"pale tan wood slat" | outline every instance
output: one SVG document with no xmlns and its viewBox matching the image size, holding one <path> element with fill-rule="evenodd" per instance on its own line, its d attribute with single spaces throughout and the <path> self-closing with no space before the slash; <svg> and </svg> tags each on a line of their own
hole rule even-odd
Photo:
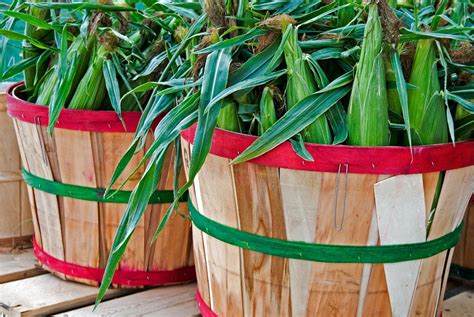
<svg viewBox="0 0 474 317">
<path fill-rule="evenodd" d="M 144 317 L 148 316 L 179 317 L 187 317 L 196 316 L 200 313 L 195 300 L 196 284 L 187 284 L 189 285 L 161 287 L 114 299 L 101 303 L 96 311 L 92 312 L 93 306 L 88 306 L 75 310 L 59 313 L 53 316 L 73 317 L 75 316 L 80 317 L 119 316 L 140 316 Z"/>
<path fill-rule="evenodd" d="M 46 272 L 37 266 L 34 257 L 32 248 L 26 250 L 22 250 L 17 253 L 0 253 L 0 284 L 22 279 L 46 273 Z M 0 300 L 1 303 L 1 297 Z"/>
<path fill-rule="evenodd" d="M 98 289 L 95 287 L 84 285 L 77 283 L 64 281 L 50 274 L 41 275 L 11 282 L 0 285 L 0 315 L 3 313 L 9 316 L 28 316 L 49 315 L 59 312 L 73 309 L 94 303 Z M 111 289 L 107 293 L 105 298 L 117 297 L 126 294 L 130 294 L 133 290 L 125 289 Z"/>
</svg>

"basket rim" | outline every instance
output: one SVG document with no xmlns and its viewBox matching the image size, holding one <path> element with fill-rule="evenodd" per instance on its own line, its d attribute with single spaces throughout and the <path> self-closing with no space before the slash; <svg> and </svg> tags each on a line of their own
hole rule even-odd
<svg viewBox="0 0 474 317">
<path fill-rule="evenodd" d="M 265 166 L 297 170 L 320 172 L 389 175 L 401 175 L 436 172 L 450 170 L 474 165 L 474 141 L 468 141 L 412 147 L 413 157 L 409 146 L 383 146 L 375 147 L 340 145 L 326 145 L 305 143 L 307 150 L 313 157 L 315 161 L 306 161 L 295 153 L 290 142 L 286 141 L 268 152 L 247 162 Z M 210 154 L 229 159 L 234 159 L 255 141 L 258 137 L 216 128 L 212 141 Z M 181 137 L 186 141 L 193 144 L 197 125 L 195 124 L 181 133 Z"/>
<path fill-rule="evenodd" d="M 57 122 L 54 128 L 80 131 L 101 132 L 117 132 L 132 133 L 137 130 L 142 113 L 137 111 L 122 112 L 124 125 L 115 111 L 95 110 L 62 109 Z M 32 123 L 37 125 L 48 126 L 49 111 L 49 107 L 32 103 L 22 99 L 15 94 L 17 89 L 25 85 L 23 82 L 18 82 L 11 85 L 6 92 L 7 104 L 7 111 L 9 116 L 24 122 Z M 156 120 L 159 121 L 161 117 Z"/>
</svg>

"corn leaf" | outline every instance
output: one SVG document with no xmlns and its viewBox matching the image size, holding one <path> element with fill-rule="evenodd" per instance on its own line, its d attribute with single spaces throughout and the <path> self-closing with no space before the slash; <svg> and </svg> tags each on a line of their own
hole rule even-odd
<svg viewBox="0 0 474 317">
<path fill-rule="evenodd" d="M 403 28 L 400 35 L 400 43 L 411 41 L 414 41 L 422 39 L 449 39 L 463 41 L 473 41 L 473 37 L 463 33 L 472 30 L 468 27 L 464 27 L 462 28 L 458 28 L 449 30 L 438 30 L 437 32 L 421 31 L 410 30 Z"/>
<path fill-rule="evenodd" d="M 197 114 L 197 102 L 198 93 L 189 98 L 178 107 L 172 109 L 169 113 L 159 124 L 155 132 L 155 141 L 147 153 L 150 160 L 144 174 L 135 188 L 132 193 L 125 213 L 117 230 L 112 247 L 112 252 L 109 256 L 106 268 L 99 292 L 96 299 L 96 308 L 102 299 L 111 283 L 116 268 L 125 250 L 129 240 L 148 205 L 148 202 L 159 181 L 164 158 L 170 144 L 179 136 L 179 132 L 186 128 L 195 121 Z"/>
<path fill-rule="evenodd" d="M 234 93 L 254 87 L 266 84 L 267 83 L 278 78 L 287 73 L 287 70 L 281 70 L 267 75 L 263 75 L 242 81 L 221 91 L 219 94 L 212 98 L 206 106 L 203 112 L 206 114 L 211 111 L 218 103 L 226 97 Z"/>
<path fill-rule="evenodd" d="M 253 77 L 264 73 L 272 70 L 266 68 L 271 62 L 274 56 L 278 55 L 277 50 L 278 52 L 279 45 L 276 41 L 274 43 L 261 52 L 255 55 L 250 58 L 241 66 L 236 70 L 230 73 L 228 79 L 229 85 L 234 85 L 240 82 Z M 281 51 L 280 54 L 281 57 Z"/>
<path fill-rule="evenodd" d="M 216 50 L 219 50 L 227 48 L 231 48 L 235 46 L 240 45 L 254 38 L 264 35 L 270 31 L 264 29 L 258 28 L 253 28 L 246 33 L 226 40 L 221 41 L 202 49 L 195 52 L 197 54 L 202 54 L 212 52 Z"/>
<path fill-rule="evenodd" d="M 294 1 L 289 1 L 287 4 L 280 8 L 275 12 L 275 15 L 282 14 L 288 14 L 294 11 L 306 1 L 304 0 L 292 0 Z"/>
<path fill-rule="evenodd" d="M 296 153 L 296 154 L 302 158 L 307 161 L 314 161 L 314 159 L 311 155 L 307 150 L 302 136 L 300 133 L 299 133 L 289 140 L 291 144 L 293 149 Z"/>
<path fill-rule="evenodd" d="M 136 9 L 132 7 L 128 6 L 103 5 L 96 4 L 88 2 L 61 3 L 45 2 L 25 2 L 26 5 L 42 9 L 50 9 L 55 10 L 55 9 L 78 10 L 88 10 L 86 11 L 98 10 L 110 12 L 129 11 L 136 11 Z"/>
<path fill-rule="evenodd" d="M 51 136 L 60 113 L 64 106 L 70 94 L 75 77 L 74 75 L 77 71 L 78 56 L 79 52 L 73 52 L 70 61 L 68 58 L 68 48 L 67 50 L 68 40 L 65 32 L 61 36 L 61 48 L 59 61 L 60 63 L 57 72 L 58 84 L 54 89 L 49 109 L 48 132 Z M 62 31 L 66 31 L 66 25 Z"/>
<path fill-rule="evenodd" d="M 446 91 L 447 98 L 457 103 L 467 111 L 472 114 L 474 114 L 474 104 L 473 102 L 463 98 L 456 94 Z"/>
<path fill-rule="evenodd" d="M 159 80 L 162 81 L 166 79 L 171 68 L 174 63 L 179 56 L 187 47 L 192 38 L 198 31 L 202 29 L 206 22 L 206 14 L 202 14 L 191 26 L 185 36 L 182 40 L 179 46 L 173 54 L 169 60 L 167 65 L 163 71 L 161 76 Z"/>
<path fill-rule="evenodd" d="M 322 115 L 350 91 L 350 87 L 341 87 L 333 90 L 321 93 L 315 93 L 298 102 L 294 107 L 290 109 L 270 128 L 240 155 L 232 161 L 232 164 L 241 163 L 252 159 L 266 153 L 295 135 L 313 122 Z"/>
<path fill-rule="evenodd" d="M 10 78 L 11 78 L 24 71 L 24 70 L 29 68 L 35 66 L 41 55 L 37 55 L 26 59 L 21 60 L 20 62 L 12 66 L 6 70 L 3 74 L 1 78 L 1 81 L 5 81 Z"/>
<path fill-rule="evenodd" d="M 340 144 L 344 142 L 348 137 L 347 116 L 344 108 L 342 104 L 339 102 L 332 107 L 327 111 L 326 116 L 330 125 L 334 135 L 332 144 Z M 327 87 L 329 83 L 329 81 L 326 75 L 323 70 L 317 62 L 310 57 L 308 59 L 311 70 L 312 70 L 319 89 Z"/>
<path fill-rule="evenodd" d="M 151 100 L 149 104 L 145 109 L 140 119 L 135 135 L 134 140 L 120 160 L 115 169 L 105 193 L 108 196 L 111 188 L 126 168 L 136 152 L 141 149 L 145 144 L 141 141 L 146 137 L 153 122 L 158 116 L 168 110 L 174 101 L 173 95 L 164 95 Z"/>
<path fill-rule="evenodd" d="M 219 105 L 212 108 L 206 114 L 205 109 L 212 99 L 220 94 L 225 88 L 227 84 L 231 59 L 231 53 L 230 49 L 224 49 L 211 53 L 207 58 L 203 78 L 203 82 L 201 90 L 201 96 L 199 106 L 198 126 L 196 132 L 189 170 L 189 180 L 188 184 L 192 182 L 200 169 L 204 163 L 206 157 L 209 152 L 214 131 L 216 125 L 221 103 L 216 104 Z"/>
<path fill-rule="evenodd" d="M 120 90 L 117 77 L 115 66 L 112 60 L 108 59 L 104 62 L 103 70 L 103 74 L 108 95 L 112 106 L 125 128 L 125 124 L 122 118 L 122 114 L 120 100 L 121 100 L 120 95 Z"/>
<path fill-rule="evenodd" d="M 408 101 L 407 84 L 405 80 L 401 63 L 400 58 L 398 51 L 394 50 L 392 53 L 391 64 L 394 72 L 396 83 L 398 93 L 400 101 L 405 128 L 407 132 L 409 145 L 411 150 L 412 145 L 411 128 L 409 112 Z"/>
<path fill-rule="evenodd" d="M 9 11 L 1 11 L 1 14 L 3 14 L 10 17 L 21 20 L 25 22 L 38 28 L 44 29 L 47 30 L 54 30 L 58 32 L 62 32 L 62 28 L 58 25 L 54 25 L 47 22 L 42 19 L 30 14 L 25 13 L 16 11 L 11 11 L 7 10 Z"/>
<path fill-rule="evenodd" d="M 197 174 L 202 167 L 211 147 L 212 138 L 217 122 L 220 110 L 220 102 L 219 107 L 215 107 L 207 113 L 203 113 L 207 104 L 226 87 L 228 79 L 231 60 L 231 50 L 228 48 L 221 50 L 215 51 L 208 55 L 204 69 L 203 82 L 201 90 L 201 97 L 199 102 L 198 123 L 194 140 L 194 145 L 191 155 L 191 159 L 188 177 L 188 181 L 178 192 L 173 203 L 168 209 L 161 221 L 154 235 L 155 240 L 166 224 L 179 199 L 189 188 L 192 185 Z"/>
<path fill-rule="evenodd" d="M 165 152 L 156 153 L 151 161 L 148 165 L 142 177 L 132 192 L 125 212 L 117 229 L 107 263 L 98 294 L 96 298 L 95 309 L 103 298 L 112 281 L 116 269 L 124 252 L 133 232 L 138 224 L 137 219 L 141 219 L 144 211 L 148 205 L 148 201 L 158 184 L 164 159 Z"/>
<path fill-rule="evenodd" d="M 52 47 L 37 40 L 29 36 L 13 31 L 2 29 L 0 29 L 0 35 L 4 36 L 12 40 L 23 41 L 25 41 L 31 43 L 32 45 L 42 49 L 49 50 L 56 52 L 60 52 L 58 48 Z"/>
</svg>

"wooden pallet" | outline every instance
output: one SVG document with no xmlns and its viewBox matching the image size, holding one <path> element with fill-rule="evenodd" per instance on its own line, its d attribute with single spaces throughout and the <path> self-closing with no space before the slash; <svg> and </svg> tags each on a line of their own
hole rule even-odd
<svg viewBox="0 0 474 317">
<path fill-rule="evenodd" d="M 199 311 L 195 302 L 196 283 L 148 289 L 113 289 L 109 290 L 103 302 L 96 311 L 92 311 L 93 306 L 98 289 L 94 287 L 62 280 L 39 268 L 35 262 L 31 248 L 16 254 L 0 254 L 0 316 L 36 316 L 41 315 L 68 316 L 167 316 L 186 317 L 199 315 Z"/>
<path fill-rule="evenodd" d="M 97 288 L 72 282 L 66 282 L 39 268 L 35 262 L 32 249 L 6 254 L 0 254 L 0 317 L 32 316 L 47 315 L 70 317 L 75 316 L 151 316 L 182 317 L 199 316 L 199 312 L 194 299 L 196 287 L 195 283 L 185 285 L 171 286 L 149 289 L 139 289 L 125 290 L 111 289 L 103 302 L 96 311 L 92 311 L 93 305 L 97 292 Z M 445 301 L 443 305 L 443 317 L 474 317 L 474 284 L 461 280 L 454 279 L 448 283 Z"/>
</svg>

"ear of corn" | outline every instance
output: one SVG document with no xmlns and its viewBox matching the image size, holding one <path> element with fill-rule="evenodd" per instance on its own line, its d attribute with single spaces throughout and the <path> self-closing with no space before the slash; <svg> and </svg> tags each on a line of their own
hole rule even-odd
<svg viewBox="0 0 474 317">
<path fill-rule="evenodd" d="M 350 99 L 348 113 L 349 142 L 351 145 L 370 146 L 379 146 L 388 145 L 389 141 L 387 96 L 384 66 L 382 52 L 382 29 L 376 4 L 369 4 L 369 10 L 368 19 L 365 27 L 364 36 L 359 63 L 358 62 Z"/>
<path fill-rule="evenodd" d="M 409 82 L 413 86 L 408 91 L 408 97 L 410 121 L 412 127 L 419 137 L 422 144 L 429 144 L 444 143 L 448 141 L 448 131 L 446 122 L 446 108 L 440 93 L 440 85 L 437 71 L 435 49 L 433 39 L 423 39 L 418 41 Z"/>
<path fill-rule="evenodd" d="M 384 60 L 385 72 L 387 83 L 387 94 L 388 108 L 395 116 L 392 115 L 390 118 L 390 122 L 394 123 L 403 124 L 403 117 L 399 94 L 397 88 L 395 84 L 396 79 L 391 63 L 389 59 L 385 57 Z M 403 130 L 395 130 L 391 129 L 390 132 L 390 145 L 398 145 L 403 139 Z"/>
<path fill-rule="evenodd" d="M 69 109 L 82 109 L 95 110 L 99 108 L 107 93 L 105 85 L 105 81 L 103 75 L 103 66 L 109 52 L 101 45 L 92 59 L 84 76 L 80 81 L 69 105 Z"/>
<path fill-rule="evenodd" d="M 298 32 L 290 23 L 286 28 L 291 28 L 290 35 L 284 47 L 284 54 L 288 72 L 288 76 L 286 90 L 287 107 L 290 109 L 300 101 L 306 97 L 316 92 L 317 88 L 307 61 L 304 59 L 302 51 L 298 44 Z M 326 144 L 330 144 L 332 141 L 332 137 L 326 116 L 321 116 L 306 128 L 303 130 L 303 137 L 306 142 Z"/>
<path fill-rule="evenodd" d="M 239 119 L 238 114 L 237 104 L 231 99 L 225 99 L 220 110 L 217 122 L 217 126 L 223 129 L 235 132 L 241 132 L 241 128 Z"/>
<path fill-rule="evenodd" d="M 51 68 L 48 71 L 45 75 L 45 78 L 40 87 L 38 96 L 36 100 L 36 104 L 47 106 L 48 106 L 52 98 L 52 97 L 54 90 L 58 83 L 58 78 L 57 74 L 58 70 L 58 66 L 56 65 Z"/>
<path fill-rule="evenodd" d="M 29 89 L 33 88 L 36 79 L 40 79 L 44 76 L 46 72 L 48 67 L 47 63 L 43 63 L 39 69 L 35 66 L 27 68 L 24 72 L 24 76 L 25 88 Z M 25 27 L 25 35 L 26 35 L 38 41 L 46 43 L 53 40 L 53 34 L 51 30 L 47 30 L 38 28 L 28 23 L 27 23 Z M 23 41 L 22 48 L 23 58 L 25 59 L 41 55 L 45 51 Z M 29 10 L 29 14 L 35 17 L 43 20 L 47 20 L 49 18 L 50 14 L 49 10 L 39 8 L 31 6 Z M 38 2 L 42 2 L 42 0 L 32 0 L 33 3 Z"/>
<path fill-rule="evenodd" d="M 77 87 L 87 68 L 90 55 L 87 42 L 81 37 L 77 37 L 72 43 L 67 52 L 67 63 L 70 63 L 74 56 L 77 55 L 78 62 L 77 63 L 77 67 L 74 73 L 74 77 L 72 87 Z M 49 70 L 43 82 L 37 98 L 36 103 L 42 105 L 49 106 L 54 92 L 59 80 L 58 73 L 58 65 L 54 64 Z M 71 93 L 67 100 L 69 101 L 72 97 Z"/>
<path fill-rule="evenodd" d="M 260 109 L 260 120 L 261 134 L 270 128 L 277 120 L 275 105 L 274 100 L 273 92 L 270 87 L 266 86 L 263 90 L 259 105 Z"/>
</svg>

